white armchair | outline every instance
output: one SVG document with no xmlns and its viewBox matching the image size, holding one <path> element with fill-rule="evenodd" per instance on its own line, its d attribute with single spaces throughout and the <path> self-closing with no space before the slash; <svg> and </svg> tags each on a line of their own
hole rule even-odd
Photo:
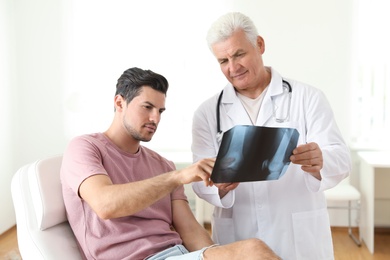
<svg viewBox="0 0 390 260">
<path fill-rule="evenodd" d="M 84 258 L 78 247 L 76 240 L 67 220 L 62 194 L 60 179 L 60 169 L 62 160 L 62 156 L 52 156 L 24 166 L 17 171 L 13 177 L 11 187 L 12 196 L 16 215 L 18 244 L 21 255 L 24 260 L 32 259 L 36 260 L 39 259 L 52 260 L 70 259 L 75 260 Z"/>
</svg>

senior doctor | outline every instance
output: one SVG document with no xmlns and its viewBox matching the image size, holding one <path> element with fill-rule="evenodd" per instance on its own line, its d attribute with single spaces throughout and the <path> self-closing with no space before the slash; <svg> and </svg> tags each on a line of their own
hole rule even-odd
<svg viewBox="0 0 390 260">
<path fill-rule="evenodd" d="M 200 182 L 192 184 L 197 195 L 215 206 L 212 219 L 212 235 L 215 243 L 224 244 L 243 239 L 256 237 L 262 239 L 283 259 L 334 259 L 331 232 L 324 191 L 335 186 L 348 175 L 351 169 L 350 154 L 337 126 L 330 105 L 321 91 L 306 84 L 290 79 L 284 79 L 274 68 L 263 66 L 262 54 L 265 50 L 265 43 L 250 18 L 240 13 L 229 13 L 216 20 L 209 30 L 207 37 L 209 47 L 220 65 L 221 70 L 229 82 L 223 90 L 202 103 L 196 111 L 193 120 L 193 136 L 192 151 L 194 161 L 217 156 L 221 139 L 218 134 L 219 128 L 223 133 L 237 125 L 249 125 L 296 128 L 300 134 L 298 144 L 291 157 L 291 163 L 283 176 L 279 180 L 252 182 L 216 184 L 212 187 L 206 187 Z"/>
</svg>

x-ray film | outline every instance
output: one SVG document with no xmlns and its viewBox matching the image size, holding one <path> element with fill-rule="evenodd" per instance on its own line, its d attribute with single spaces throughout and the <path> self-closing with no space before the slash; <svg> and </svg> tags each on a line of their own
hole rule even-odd
<svg viewBox="0 0 390 260">
<path fill-rule="evenodd" d="M 245 125 L 238 125 L 225 132 L 223 136 L 221 144 L 212 173 L 211 178 L 213 182 L 218 183 L 261 181 L 276 180 L 282 177 L 286 171 L 290 162 L 289 158 L 297 145 L 299 134 L 297 130 L 293 128 L 276 128 Z"/>
</svg>

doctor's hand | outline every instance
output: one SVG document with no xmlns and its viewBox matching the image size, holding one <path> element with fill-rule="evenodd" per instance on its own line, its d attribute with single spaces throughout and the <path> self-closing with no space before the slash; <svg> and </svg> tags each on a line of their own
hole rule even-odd
<svg viewBox="0 0 390 260">
<path fill-rule="evenodd" d="M 320 170 L 322 169 L 323 165 L 323 159 L 322 152 L 317 143 L 312 142 L 306 144 L 300 145 L 293 150 L 293 155 L 289 156 L 292 163 L 302 165 L 301 168 L 303 171 L 307 172 L 319 180 L 323 179 L 320 174 Z"/>
<path fill-rule="evenodd" d="M 221 199 L 230 191 L 235 189 L 240 184 L 238 183 L 214 183 L 215 186 L 218 187 L 219 195 Z"/>
</svg>

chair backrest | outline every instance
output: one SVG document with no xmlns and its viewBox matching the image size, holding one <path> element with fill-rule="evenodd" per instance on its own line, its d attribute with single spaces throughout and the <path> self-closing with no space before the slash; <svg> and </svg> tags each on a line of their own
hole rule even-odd
<svg viewBox="0 0 390 260">
<path fill-rule="evenodd" d="M 331 201 L 356 201 L 360 200 L 360 193 L 351 183 L 350 185 L 349 175 L 348 177 L 344 179 L 334 187 L 325 191 L 325 196 L 328 202 Z"/>
<path fill-rule="evenodd" d="M 76 240 L 67 220 L 62 194 L 60 178 L 60 169 L 63 156 L 59 155 L 40 160 L 24 166 L 17 171 L 13 177 L 11 187 L 12 196 L 16 215 L 18 243 L 20 253 L 23 259 L 44 259 L 48 260 L 53 259 L 83 259 L 82 254 L 79 249 Z"/>
</svg>

